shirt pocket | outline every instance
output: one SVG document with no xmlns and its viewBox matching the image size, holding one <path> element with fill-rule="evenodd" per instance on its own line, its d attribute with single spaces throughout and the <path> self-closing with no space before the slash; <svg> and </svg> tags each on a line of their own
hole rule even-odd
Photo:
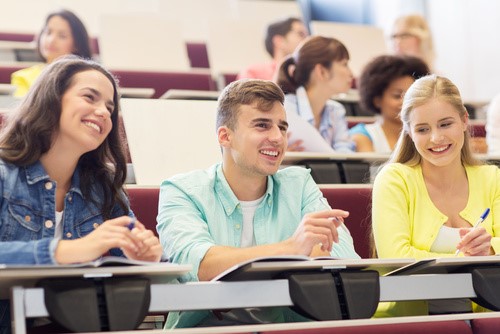
<svg viewBox="0 0 500 334">
<path fill-rule="evenodd" d="M 75 221 L 75 227 L 78 237 L 83 237 L 94 231 L 97 228 L 103 223 L 103 219 L 101 213 L 86 212 L 82 215 L 79 214 L 77 219 Z"/>
<path fill-rule="evenodd" d="M 28 205 L 15 203 L 9 203 L 8 208 L 8 214 L 4 223 L 5 226 L 0 230 L 2 230 L 0 238 L 3 241 L 20 240 L 18 241 L 36 240 L 41 238 L 41 234 L 44 218 Z"/>
</svg>

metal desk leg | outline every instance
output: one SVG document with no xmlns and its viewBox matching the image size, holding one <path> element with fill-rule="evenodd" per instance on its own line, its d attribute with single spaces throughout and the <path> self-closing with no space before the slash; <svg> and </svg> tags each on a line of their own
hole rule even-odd
<svg viewBox="0 0 500 334">
<path fill-rule="evenodd" d="M 11 311 L 11 316 L 12 332 L 16 334 L 26 334 L 26 316 L 25 312 L 24 301 L 25 289 L 21 287 L 12 287 Z"/>
</svg>

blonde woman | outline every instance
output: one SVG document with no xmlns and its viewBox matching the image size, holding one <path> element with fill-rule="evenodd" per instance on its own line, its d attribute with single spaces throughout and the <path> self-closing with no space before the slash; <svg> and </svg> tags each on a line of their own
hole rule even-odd
<svg viewBox="0 0 500 334">
<path fill-rule="evenodd" d="M 374 181 L 373 192 L 372 222 L 375 245 L 379 258 L 413 258 L 418 259 L 455 256 L 457 249 L 460 256 L 477 256 L 498 254 L 500 250 L 500 171 L 496 166 L 485 165 L 473 157 L 469 145 L 468 115 L 456 86 L 448 79 L 433 74 L 416 80 L 405 94 L 401 115 L 403 129 L 390 160 L 381 170 Z M 467 312 L 471 310 L 470 300 L 454 300 L 443 303 L 429 302 L 429 313 Z M 427 314 L 426 304 L 418 301 L 405 310 L 401 303 L 397 306 L 392 305 L 383 311 L 390 315 Z M 472 229 L 473 225 L 488 207 L 492 212 L 479 227 Z"/>
</svg>

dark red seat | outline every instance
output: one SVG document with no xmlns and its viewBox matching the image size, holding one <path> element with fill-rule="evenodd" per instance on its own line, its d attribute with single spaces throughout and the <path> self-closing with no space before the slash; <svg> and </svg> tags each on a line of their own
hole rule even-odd
<svg viewBox="0 0 500 334">
<path fill-rule="evenodd" d="M 5 83 L 10 84 L 11 82 L 11 77 L 12 73 L 18 70 L 25 68 L 27 66 L 18 66 L 12 65 L 14 66 L 0 66 L 0 83 Z"/>
<path fill-rule="evenodd" d="M 34 40 L 35 36 L 34 34 L 26 33 L 3 32 L 0 32 L 0 40 L 5 41 L 26 42 L 30 42 Z"/>
<path fill-rule="evenodd" d="M 462 320 L 453 320 L 451 321 L 423 322 L 395 323 L 389 324 L 353 326 L 322 328 L 316 328 L 289 330 L 265 331 L 259 333 L 261 334 L 398 334 L 402 333 L 409 334 L 419 334 L 423 333 L 430 334 L 472 334 L 473 332 L 467 323 Z"/>
<path fill-rule="evenodd" d="M 198 43 L 192 42 L 187 42 L 186 45 L 189 59 L 191 68 L 210 68 L 209 62 L 206 44 L 202 42 Z"/>
<path fill-rule="evenodd" d="M 146 228 L 152 230 L 157 236 L 156 227 L 156 219 L 158 212 L 159 191 L 159 187 L 145 188 L 140 188 L 132 187 L 127 189 L 129 196 L 130 204 L 131 208 L 138 220 L 146 226 Z"/>
<path fill-rule="evenodd" d="M 370 258 L 370 244 L 369 240 L 371 225 L 371 186 L 357 188 L 346 188 L 342 187 L 334 188 L 320 188 L 332 207 L 346 210 L 350 212 L 350 217 L 346 219 L 345 223 L 350 231 L 353 238 L 356 251 L 363 258 Z M 148 188 L 132 187 L 128 187 L 131 208 L 139 220 L 148 228 L 156 232 L 156 219 L 158 212 L 159 188 L 155 187 Z"/>
<path fill-rule="evenodd" d="M 159 72 L 141 71 L 119 70 L 112 70 L 112 72 L 118 79 L 121 87 L 142 88 L 155 88 L 155 93 L 152 98 L 158 98 L 170 89 L 200 90 L 211 91 L 216 90 L 216 87 L 210 73 L 182 72 Z"/>
<path fill-rule="evenodd" d="M 473 333 L 478 334 L 496 334 L 500 332 L 500 317 L 496 317 L 498 318 L 493 318 L 475 319 L 471 320 L 471 326 Z"/>
<path fill-rule="evenodd" d="M 345 224 L 349 230 L 353 238 L 356 252 L 363 258 L 371 258 L 370 238 L 371 232 L 371 203 L 372 189 L 370 185 L 361 187 L 339 187 L 329 188 L 321 187 L 324 196 L 328 201 L 332 208 L 345 210 L 350 212 L 349 217 L 345 220 Z"/>
</svg>

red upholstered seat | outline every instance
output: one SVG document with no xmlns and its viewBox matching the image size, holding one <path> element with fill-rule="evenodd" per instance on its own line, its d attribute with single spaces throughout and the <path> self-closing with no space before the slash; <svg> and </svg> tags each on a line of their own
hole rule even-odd
<svg viewBox="0 0 500 334">
<path fill-rule="evenodd" d="M 424 322 L 401 323 L 377 325 L 371 325 L 343 327 L 319 328 L 289 330 L 267 331 L 260 332 L 260 334 L 398 334 L 402 333 L 407 334 L 419 334 L 423 333 L 430 334 L 469 334 L 474 333 L 466 322 L 461 320 L 454 320 L 452 321 Z"/>
<path fill-rule="evenodd" d="M 350 216 L 345 220 L 345 224 L 349 230 L 353 238 L 356 251 L 363 258 L 370 258 L 371 209 L 371 201 L 372 189 L 370 185 L 362 187 L 356 187 L 352 188 L 348 187 L 320 188 L 332 208 L 342 209 L 350 212 Z"/>
<path fill-rule="evenodd" d="M 34 34 L 26 33 L 3 32 L 0 32 L 0 40 L 5 41 L 26 42 L 30 42 L 34 40 L 35 36 Z"/>
<path fill-rule="evenodd" d="M 495 334 L 500 333 L 500 317 L 496 318 L 492 318 L 476 319 L 471 320 L 471 326 L 473 333 L 478 334 Z"/>
<path fill-rule="evenodd" d="M 190 61 L 190 66 L 193 68 L 209 68 L 209 62 L 206 44 L 202 42 L 198 43 L 192 42 L 187 42 L 186 44 L 188 56 Z"/>
<path fill-rule="evenodd" d="M 0 66 L 0 83 L 4 83 L 9 84 L 11 83 L 11 74 L 16 71 L 26 67 L 27 66 Z"/>
<path fill-rule="evenodd" d="M 350 216 L 345 222 L 353 237 L 355 248 L 359 255 L 364 258 L 368 258 L 370 254 L 369 239 L 371 224 L 371 187 L 367 185 L 366 187 L 358 188 L 347 188 L 342 187 L 334 188 L 320 188 L 325 197 L 333 208 L 338 208 L 346 210 L 350 212 Z M 148 228 L 156 232 L 156 219 L 158 212 L 159 188 L 141 188 L 131 187 L 127 189 L 129 194 L 131 208 L 139 220 Z"/>
<path fill-rule="evenodd" d="M 210 73 L 182 72 L 158 72 L 140 71 L 118 70 L 112 70 L 113 74 L 118 78 L 121 87 L 142 88 L 155 88 L 155 93 L 152 98 L 158 98 L 170 89 L 202 90 L 209 91 L 217 90 Z"/>
<path fill-rule="evenodd" d="M 146 228 L 152 230 L 157 236 L 156 227 L 156 219 L 158 212 L 159 188 L 155 187 L 149 188 L 137 188 L 133 187 L 127 189 L 129 195 L 130 205 L 132 210 L 136 216 L 138 220 L 146 226 Z"/>
</svg>

